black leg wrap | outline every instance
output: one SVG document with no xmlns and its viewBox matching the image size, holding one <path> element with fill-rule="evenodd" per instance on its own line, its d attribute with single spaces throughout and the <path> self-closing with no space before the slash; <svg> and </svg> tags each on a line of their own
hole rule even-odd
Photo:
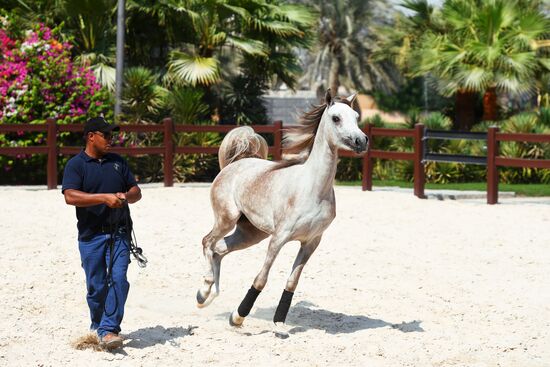
<svg viewBox="0 0 550 367">
<path fill-rule="evenodd" d="M 245 297 L 241 303 L 238 308 L 238 312 L 239 316 L 244 317 L 248 316 L 253 305 L 261 291 L 257 290 L 252 286 L 248 291 Z"/>
<path fill-rule="evenodd" d="M 277 308 L 273 319 L 274 322 L 282 322 L 284 323 L 290 307 L 293 296 L 294 293 L 286 290 L 284 290 Z"/>
</svg>

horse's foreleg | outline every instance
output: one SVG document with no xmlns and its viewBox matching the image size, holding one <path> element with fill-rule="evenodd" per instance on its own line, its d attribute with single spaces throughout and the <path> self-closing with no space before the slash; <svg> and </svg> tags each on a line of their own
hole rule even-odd
<svg viewBox="0 0 550 367">
<path fill-rule="evenodd" d="M 302 245 L 297 255 L 290 275 L 287 281 L 286 286 L 281 297 L 274 316 L 273 321 L 275 325 L 275 334 L 280 337 L 288 337 L 288 332 L 284 326 L 285 321 L 288 313 L 295 290 L 298 284 L 299 279 L 302 272 L 303 268 L 317 247 L 320 242 L 321 238 L 320 236 Z"/>
<path fill-rule="evenodd" d="M 233 326 L 240 326 L 243 322 L 245 318 L 250 312 L 256 299 L 265 286 L 269 273 L 274 261 L 283 245 L 287 242 L 287 237 L 278 235 L 271 238 L 265 260 L 261 270 L 256 277 L 251 288 L 248 291 L 245 297 L 237 309 L 230 316 L 230 324 Z"/>
</svg>

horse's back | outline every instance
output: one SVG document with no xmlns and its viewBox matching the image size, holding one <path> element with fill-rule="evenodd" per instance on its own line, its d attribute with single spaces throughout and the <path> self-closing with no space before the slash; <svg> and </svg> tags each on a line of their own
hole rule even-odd
<svg viewBox="0 0 550 367">
<path fill-rule="evenodd" d="M 254 186 L 254 182 L 261 178 L 262 176 L 267 174 L 275 164 L 274 162 L 267 160 L 255 158 L 245 158 L 230 164 L 223 168 L 213 181 L 211 192 L 212 197 L 219 191 L 223 192 L 223 195 L 231 195 L 231 196 L 244 187 Z"/>
<path fill-rule="evenodd" d="M 230 164 L 223 168 L 215 179 L 213 184 L 219 182 L 225 184 L 236 182 L 248 181 L 263 173 L 265 173 L 271 169 L 275 164 L 274 162 L 268 160 L 256 158 L 244 158 Z"/>
</svg>

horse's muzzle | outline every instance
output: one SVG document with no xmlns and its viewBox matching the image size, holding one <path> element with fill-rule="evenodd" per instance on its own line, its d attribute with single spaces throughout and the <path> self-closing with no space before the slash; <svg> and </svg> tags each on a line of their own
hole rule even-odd
<svg viewBox="0 0 550 367">
<path fill-rule="evenodd" d="M 363 134 L 358 136 L 352 137 L 346 140 L 347 146 L 356 153 L 359 154 L 367 151 L 368 147 L 368 139 L 367 135 Z"/>
</svg>

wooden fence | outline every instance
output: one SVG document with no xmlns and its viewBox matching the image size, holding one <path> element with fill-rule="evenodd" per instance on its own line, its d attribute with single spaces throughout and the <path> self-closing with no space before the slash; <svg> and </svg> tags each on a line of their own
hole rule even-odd
<svg viewBox="0 0 550 367">
<path fill-rule="evenodd" d="M 363 131 L 369 136 L 370 147 L 367 153 L 361 156 L 349 151 L 341 151 L 340 156 L 362 158 L 362 190 L 372 191 L 373 159 L 405 160 L 414 161 L 414 195 L 424 199 L 425 175 L 423 157 L 423 142 L 426 130 L 423 124 L 417 124 L 414 129 L 399 129 L 377 128 L 367 123 Z M 217 154 L 218 147 L 174 146 L 174 135 L 178 133 L 203 132 L 225 133 L 236 127 L 231 125 L 188 125 L 174 124 L 171 118 L 165 118 L 161 124 L 144 125 L 128 124 L 119 125 L 122 132 L 163 132 L 163 145 L 131 148 L 127 147 L 114 147 L 110 150 L 123 155 L 135 156 L 152 154 L 163 155 L 164 186 L 173 186 L 173 164 L 174 154 Z M 76 155 L 83 147 L 57 147 L 57 132 L 82 132 L 83 124 L 58 125 L 54 120 L 49 119 L 46 124 L 34 125 L 0 125 L 0 134 L 10 132 L 47 132 L 46 146 L 20 147 L 0 147 L 0 155 L 47 154 L 47 189 L 57 189 L 57 155 Z M 550 160 L 538 160 L 500 157 L 498 153 L 498 141 L 517 141 L 550 143 L 550 135 L 540 134 L 511 134 L 499 133 L 497 128 L 491 127 L 488 132 L 487 145 L 487 204 L 494 204 L 498 202 L 498 167 L 515 167 L 550 168 Z M 282 143 L 283 125 L 280 120 L 271 125 L 255 125 L 251 126 L 256 132 L 274 134 L 273 145 L 268 148 L 274 160 L 280 160 L 283 152 Z M 375 149 L 375 137 L 404 137 L 413 139 L 413 152 L 384 151 Z"/>
<path fill-rule="evenodd" d="M 424 124 L 416 124 L 414 129 L 399 129 L 377 128 L 367 123 L 365 131 L 369 138 L 369 143 L 371 147 L 365 156 L 363 162 L 363 173 L 362 184 L 363 190 L 372 191 L 372 176 L 373 158 L 395 160 L 406 160 L 413 161 L 414 165 L 414 195 L 420 198 L 425 198 L 424 190 L 425 182 L 425 170 L 422 162 L 423 148 L 422 140 L 424 133 Z M 373 149 L 375 146 L 375 136 L 383 137 L 404 137 L 413 139 L 413 152 L 407 152 L 385 151 Z"/>
<path fill-rule="evenodd" d="M 499 142 L 503 141 L 541 143 L 550 143 L 550 134 L 505 133 L 499 133 L 497 127 L 490 127 L 488 130 L 487 145 L 487 204 L 496 204 L 498 201 L 498 181 L 499 183 L 498 167 L 544 168 L 545 169 L 550 169 L 550 160 L 534 159 L 511 158 L 501 157 L 499 154 Z"/>
<path fill-rule="evenodd" d="M 224 125 L 186 125 L 174 124 L 171 118 L 165 118 L 161 124 L 144 125 L 140 124 L 120 124 L 120 130 L 124 132 L 139 132 L 143 133 L 158 132 L 163 133 L 163 145 L 143 147 L 112 147 L 111 152 L 132 156 L 147 155 L 163 155 L 164 186 L 173 186 L 173 164 L 174 154 L 216 154 L 219 147 L 179 146 L 174 146 L 174 134 L 179 133 L 202 132 L 216 132 L 223 133 L 229 131 L 236 126 Z M 13 132 L 47 132 L 46 146 L 20 147 L 0 147 L 0 155 L 41 154 L 47 154 L 47 189 L 57 189 L 57 158 L 58 154 L 67 155 L 74 155 L 81 151 L 83 147 L 57 147 L 57 132 L 83 132 L 83 124 L 75 124 L 59 125 L 52 119 L 48 119 L 46 124 L 34 125 L 0 125 L 0 133 Z M 268 153 L 276 160 L 280 160 L 282 155 L 282 122 L 278 121 L 271 125 L 255 125 L 251 126 L 256 132 L 265 133 L 270 133 L 274 135 L 274 145 L 269 147 Z"/>
</svg>

